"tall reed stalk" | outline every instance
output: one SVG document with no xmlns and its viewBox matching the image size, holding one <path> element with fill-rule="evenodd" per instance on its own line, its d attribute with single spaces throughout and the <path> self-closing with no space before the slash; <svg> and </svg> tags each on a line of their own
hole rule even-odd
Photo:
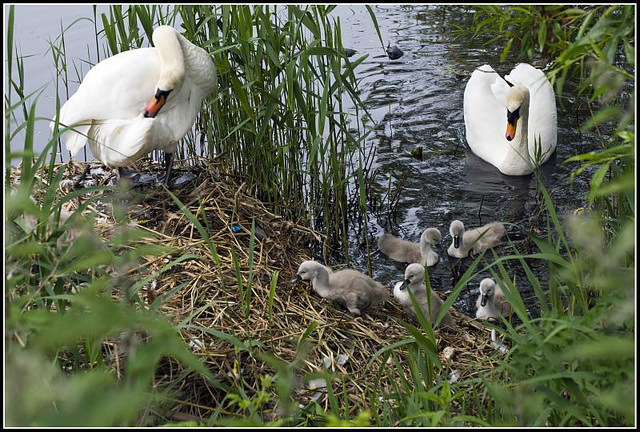
<svg viewBox="0 0 640 432">
<path fill-rule="evenodd" d="M 333 6 L 315 6 L 303 8 L 296 5 L 280 8 L 276 6 L 215 6 L 178 6 L 187 38 L 212 52 L 218 72 L 218 85 L 205 105 L 202 117 L 198 123 L 205 155 L 219 157 L 228 168 L 229 174 L 243 178 L 251 192 L 279 213 L 296 220 L 301 220 L 326 233 L 331 243 L 345 239 L 349 182 L 358 189 L 356 174 L 360 169 L 354 156 L 364 152 L 364 147 L 348 129 L 347 113 L 342 101 L 343 94 L 355 105 L 359 103 L 353 70 L 365 57 L 352 64 L 343 56 L 338 24 L 329 16 Z"/>
</svg>

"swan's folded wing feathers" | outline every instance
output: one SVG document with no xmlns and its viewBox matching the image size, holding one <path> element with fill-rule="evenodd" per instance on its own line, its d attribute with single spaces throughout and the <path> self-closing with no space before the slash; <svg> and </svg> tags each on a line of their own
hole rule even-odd
<svg viewBox="0 0 640 432">
<path fill-rule="evenodd" d="M 64 137 L 65 145 L 67 149 L 71 154 L 71 156 L 75 156 L 81 148 L 85 146 L 88 138 L 88 134 L 91 126 L 91 124 L 82 125 L 76 126 L 68 130 L 64 133 Z"/>
<path fill-rule="evenodd" d="M 506 103 L 507 95 L 509 88 L 509 86 L 505 80 L 501 77 L 496 74 L 496 78 L 494 82 L 490 87 L 493 95 L 496 101 L 506 110 Z"/>
<path fill-rule="evenodd" d="M 500 147 L 505 141 L 503 135 L 506 128 L 506 114 L 503 103 L 496 103 L 496 97 L 491 88 L 499 79 L 503 81 L 489 65 L 484 65 L 475 70 L 465 88 L 463 107 L 466 139 L 469 146 L 476 155 L 494 165 L 501 162 L 503 154 Z"/>
<path fill-rule="evenodd" d="M 509 74 L 505 76 L 505 79 L 515 85 L 519 84 L 528 87 L 531 93 L 535 93 L 547 80 L 545 74 L 541 70 L 526 63 L 519 63 Z"/>
<path fill-rule="evenodd" d="M 134 118 L 143 112 L 144 106 L 155 93 L 155 88 L 159 75 L 160 64 L 154 49 L 148 48 L 135 49 L 137 50 L 126 51 L 104 60 L 93 67 L 84 78 L 76 93 L 69 98 L 60 111 L 60 124 L 72 125 L 87 121 L 120 118 L 118 119 Z"/>
<path fill-rule="evenodd" d="M 154 120 L 153 118 L 141 118 L 122 120 L 120 119 L 95 121 L 89 132 L 89 144 L 95 157 L 109 167 L 121 167 L 129 165 L 138 159 L 151 151 L 149 137 Z"/>
</svg>

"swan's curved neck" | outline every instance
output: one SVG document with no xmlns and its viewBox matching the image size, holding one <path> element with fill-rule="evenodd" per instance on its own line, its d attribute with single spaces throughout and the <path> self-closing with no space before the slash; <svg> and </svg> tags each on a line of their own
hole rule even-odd
<svg viewBox="0 0 640 432">
<path fill-rule="evenodd" d="M 530 173 L 533 169 L 532 159 L 529 153 L 528 138 L 528 128 L 529 100 L 527 96 L 520 106 L 520 117 L 517 124 L 516 133 L 513 140 L 505 142 L 507 146 L 500 171 L 506 174 L 517 175 Z"/>
<path fill-rule="evenodd" d="M 324 266 L 319 265 L 316 269 L 315 276 L 313 279 L 312 283 L 314 290 L 320 294 L 324 293 L 329 291 L 329 273 Z"/>
<path fill-rule="evenodd" d="M 427 257 L 432 251 L 431 244 L 425 241 L 421 241 L 423 242 L 420 242 L 420 252 L 423 259 Z"/>
<path fill-rule="evenodd" d="M 163 90 L 175 90 L 180 87 L 184 79 L 185 71 L 185 59 L 183 53 L 182 45 L 180 39 L 181 37 L 176 31 L 168 31 L 154 33 L 154 42 L 160 59 L 161 67 L 161 73 L 159 81 L 159 87 Z"/>
<path fill-rule="evenodd" d="M 181 35 L 178 35 L 178 37 L 190 78 L 199 86 L 204 88 L 205 93 L 209 93 L 216 85 L 216 73 L 212 58 L 205 50 L 200 47 L 193 44 Z"/>
</svg>

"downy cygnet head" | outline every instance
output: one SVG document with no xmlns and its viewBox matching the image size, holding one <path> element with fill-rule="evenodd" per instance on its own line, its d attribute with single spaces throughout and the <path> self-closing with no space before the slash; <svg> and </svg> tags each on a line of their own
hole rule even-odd
<svg viewBox="0 0 640 432">
<path fill-rule="evenodd" d="M 462 234 L 464 233 L 464 224 L 459 220 L 453 220 L 450 225 L 450 233 L 453 238 L 453 244 L 456 249 L 460 247 L 460 242 L 462 238 Z"/>
<path fill-rule="evenodd" d="M 400 285 L 400 290 L 404 290 L 410 285 L 418 285 L 424 281 L 424 275 L 425 271 L 423 265 L 416 263 L 408 265 L 405 271 L 405 278 L 401 286 Z"/>
<path fill-rule="evenodd" d="M 429 244 L 435 244 L 440 242 L 442 237 L 440 232 L 438 229 L 434 228 L 427 228 L 423 233 L 421 236 L 421 241 L 423 241 Z"/>
<path fill-rule="evenodd" d="M 479 290 L 481 297 L 481 307 L 485 307 L 487 303 L 493 296 L 495 292 L 495 282 L 490 278 L 484 278 L 480 283 Z"/>
<path fill-rule="evenodd" d="M 312 280 L 317 276 L 318 267 L 320 264 L 313 261 L 304 261 L 299 267 L 298 272 L 290 282 L 291 283 L 295 283 L 303 280 L 307 281 Z"/>
</svg>

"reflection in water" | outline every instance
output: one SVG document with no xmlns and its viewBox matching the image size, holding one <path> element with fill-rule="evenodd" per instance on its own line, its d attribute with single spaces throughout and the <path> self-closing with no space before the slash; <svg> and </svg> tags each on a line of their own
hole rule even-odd
<svg viewBox="0 0 640 432">
<path fill-rule="evenodd" d="M 519 221 L 525 219 L 525 205 L 530 197 L 531 188 L 535 188 L 536 181 L 534 175 L 522 176 L 508 176 L 501 173 L 497 168 L 478 157 L 468 147 L 465 151 L 465 174 L 463 186 L 466 191 L 484 196 L 486 201 L 493 202 L 499 200 L 503 201 L 501 220 L 510 221 Z M 489 222 L 481 218 L 477 222 L 481 224 Z"/>
</svg>

